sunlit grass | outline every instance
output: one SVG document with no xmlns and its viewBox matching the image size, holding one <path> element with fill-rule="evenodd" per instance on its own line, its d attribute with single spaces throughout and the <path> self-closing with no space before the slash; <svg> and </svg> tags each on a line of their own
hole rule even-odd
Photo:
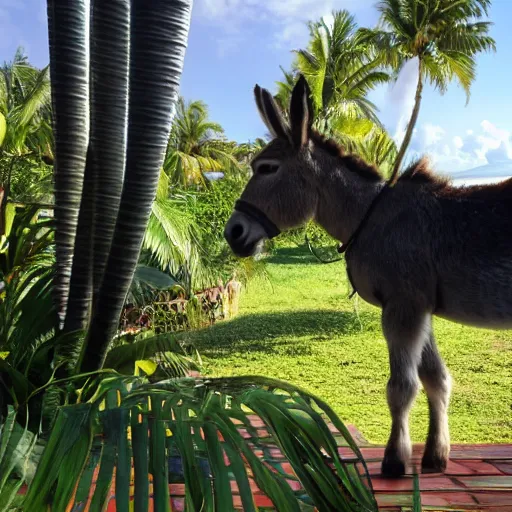
<svg viewBox="0 0 512 512">
<path fill-rule="evenodd" d="M 205 361 L 204 374 L 216 376 L 257 374 L 287 380 L 316 394 L 330 404 L 343 420 L 356 426 L 372 442 L 385 443 L 391 425 L 384 394 L 388 374 L 387 348 L 381 331 L 379 310 L 355 299 L 350 300 L 344 264 L 321 265 L 305 249 L 280 249 L 268 264 L 270 282 L 263 279 L 252 280 L 242 299 L 240 316 L 231 321 L 218 324 L 212 328 L 188 334 L 197 345 Z M 435 331 L 441 352 L 452 374 L 454 382 L 450 414 L 452 442 L 512 442 L 512 332 L 475 329 L 436 319 Z M 411 432 L 415 441 L 424 441 L 428 419 L 425 395 L 421 391 L 411 417 Z"/>
</svg>

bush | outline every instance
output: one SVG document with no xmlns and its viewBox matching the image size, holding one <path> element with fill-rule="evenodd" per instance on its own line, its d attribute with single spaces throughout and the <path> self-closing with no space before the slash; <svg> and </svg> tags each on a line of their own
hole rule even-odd
<svg viewBox="0 0 512 512">
<path fill-rule="evenodd" d="M 244 263 L 233 255 L 224 237 L 224 228 L 233 211 L 235 202 L 243 191 L 245 184 L 243 180 L 226 177 L 227 178 L 210 183 L 208 187 L 193 194 L 188 193 L 189 200 L 188 205 L 189 212 L 193 215 L 198 229 L 199 244 L 202 249 L 201 258 L 205 267 L 211 272 L 211 284 L 216 283 L 220 278 L 224 283 L 239 273 Z"/>
</svg>

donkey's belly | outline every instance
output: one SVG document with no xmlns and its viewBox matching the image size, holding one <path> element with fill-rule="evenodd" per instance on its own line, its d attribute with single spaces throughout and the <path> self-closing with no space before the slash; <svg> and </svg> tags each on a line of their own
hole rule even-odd
<svg viewBox="0 0 512 512">
<path fill-rule="evenodd" d="M 439 286 L 439 297 L 434 314 L 455 322 L 473 326 L 494 329 L 512 329 L 512 283 L 496 282 L 492 283 L 486 282 L 476 282 L 471 280 L 462 285 L 454 287 Z"/>
<path fill-rule="evenodd" d="M 460 324 L 471 326 L 490 329 L 505 330 L 512 329 L 512 319 L 498 316 L 484 316 L 458 311 L 452 311 L 436 310 L 434 315 Z"/>
</svg>

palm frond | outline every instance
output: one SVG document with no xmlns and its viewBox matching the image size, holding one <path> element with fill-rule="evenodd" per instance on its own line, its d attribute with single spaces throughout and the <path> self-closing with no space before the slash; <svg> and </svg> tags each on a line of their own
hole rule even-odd
<svg viewBox="0 0 512 512">
<path fill-rule="evenodd" d="M 100 510 L 106 503 L 115 470 L 116 498 L 118 505 L 129 501 L 131 475 L 134 479 L 133 493 L 136 507 L 148 504 L 149 473 L 153 474 L 153 497 L 155 509 L 167 510 L 171 502 L 169 481 L 185 485 L 184 505 L 193 511 L 207 506 L 226 511 L 235 509 L 231 489 L 236 482 L 244 510 L 255 510 L 253 490 L 257 487 L 268 496 L 278 510 L 299 511 L 308 506 L 315 506 L 321 510 L 377 511 L 367 472 L 361 477 L 356 464 L 367 470 L 360 451 L 343 424 L 325 403 L 300 389 L 276 380 L 260 378 L 238 378 L 201 380 L 189 379 L 173 380 L 151 385 L 140 379 L 117 378 L 104 381 L 99 391 L 87 403 L 66 407 L 61 410 L 24 504 L 27 510 L 42 511 L 51 497 L 54 507 L 80 506 L 89 500 Z M 265 458 L 270 450 L 279 451 L 288 458 L 295 474 L 283 474 L 273 470 L 255 454 L 255 449 L 262 450 Z M 336 440 L 342 439 L 350 458 L 341 458 Z M 285 480 L 293 480 L 300 491 L 295 493 Z M 336 430 L 336 439 L 326 423 L 327 418 Z M 96 474 L 96 484 L 91 487 L 91 479 Z"/>
</svg>

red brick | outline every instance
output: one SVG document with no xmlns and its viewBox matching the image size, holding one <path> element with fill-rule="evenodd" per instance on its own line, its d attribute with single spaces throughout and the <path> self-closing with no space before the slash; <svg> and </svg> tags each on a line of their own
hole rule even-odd
<svg viewBox="0 0 512 512">
<path fill-rule="evenodd" d="M 260 489 L 258 487 L 253 479 L 249 479 L 250 488 L 252 493 L 254 494 L 261 493 Z M 235 480 L 231 480 L 230 483 L 231 489 L 233 493 L 235 493 L 239 494 L 238 484 Z"/>
<path fill-rule="evenodd" d="M 457 479 L 464 484 L 468 489 L 505 489 L 512 490 L 512 476 L 503 475 L 499 476 L 485 476 L 477 475 L 479 476 L 465 477 L 461 477 Z"/>
<path fill-rule="evenodd" d="M 494 460 L 493 459 L 492 464 L 503 473 L 507 475 L 512 475 L 512 461 L 506 461 Z"/>
<path fill-rule="evenodd" d="M 502 475 L 502 472 L 493 465 L 481 460 L 477 461 L 462 461 L 461 459 L 460 463 L 472 470 L 474 475 Z"/>
<path fill-rule="evenodd" d="M 481 460 L 492 459 L 512 459 L 512 445 L 498 445 L 481 444 L 477 445 L 452 445 L 451 449 L 450 458 L 453 460 L 458 460 L 462 459 L 471 460 L 477 459 Z"/>
<path fill-rule="evenodd" d="M 436 491 L 432 492 L 421 492 L 421 502 L 423 506 L 435 507 L 437 506 L 441 507 L 456 506 L 470 506 L 474 507 L 476 504 L 470 493 L 460 492 L 439 492 Z"/>
<path fill-rule="evenodd" d="M 254 501 L 257 508 L 269 507 L 273 507 L 273 503 L 272 502 L 267 496 L 261 495 L 258 495 L 254 496 Z M 238 508 L 242 508 L 242 502 L 240 497 L 238 496 L 234 496 L 233 501 L 235 507 Z"/>
<path fill-rule="evenodd" d="M 420 487 L 421 491 L 430 491 L 453 490 L 461 490 L 465 488 L 453 479 L 445 476 L 434 475 L 430 475 L 419 475 Z"/>
<path fill-rule="evenodd" d="M 170 495 L 174 497 L 174 496 L 178 497 L 185 496 L 185 484 L 171 484 L 170 483 L 169 488 Z"/>
<path fill-rule="evenodd" d="M 297 480 L 286 479 L 286 481 L 293 491 L 298 491 L 302 489 L 303 488 L 301 483 Z"/>
<path fill-rule="evenodd" d="M 468 475 L 472 475 L 476 472 L 465 464 L 469 461 L 460 460 L 456 462 L 452 460 L 449 460 L 447 466 L 445 473 L 447 475 L 453 476 L 457 475 L 461 476 Z"/>
<path fill-rule="evenodd" d="M 473 492 L 472 495 L 476 499 L 477 503 L 484 505 L 501 506 L 510 506 L 509 510 L 512 510 L 512 493 L 508 491 L 497 491 L 493 492 Z"/>
<path fill-rule="evenodd" d="M 174 512 L 184 512 L 185 508 L 185 502 L 184 498 L 175 498 L 171 500 L 172 508 L 170 509 Z"/>
<path fill-rule="evenodd" d="M 279 448 L 271 448 L 270 451 L 270 455 L 272 458 L 279 459 L 283 459 L 285 458 L 283 454 Z"/>
<path fill-rule="evenodd" d="M 280 464 L 281 467 L 284 472 L 290 475 L 295 475 L 295 473 L 293 469 L 291 464 L 288 462 L 284 462 Z"/>
<path fill-rule="evenodd" d="M 362 449 L 361 447 L 361 452 L 366 462 L 367 461 L 380 461 L 383 459 L 384 455 L 384 447 L 363 447 Z"/>
<path fill-rule="evenodd" d="M 399 493 L 400 492 L 412 492 L 413 488 L 413 479 L 409 477 L 395 478 L 387 478 L 378 476 L 373 478 L 372 479 L 372 484 L 374 491 L 379 492 Z"/>
</svg>

